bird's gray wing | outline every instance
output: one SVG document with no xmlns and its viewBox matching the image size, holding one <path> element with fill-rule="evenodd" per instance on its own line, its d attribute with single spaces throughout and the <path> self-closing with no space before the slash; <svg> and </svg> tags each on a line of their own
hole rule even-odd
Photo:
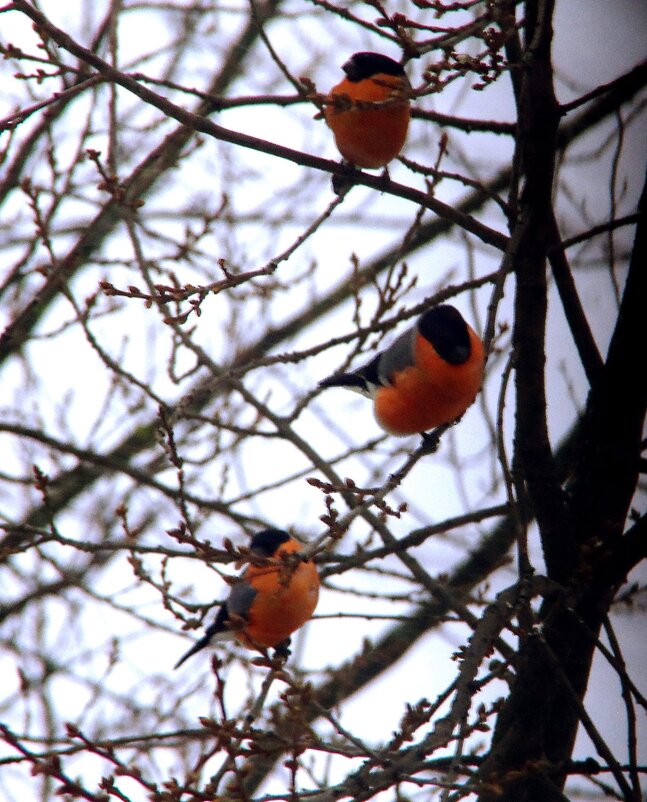
<svg viewBox="0 0 647 802">
<path fill-rule="evenodd" d="M 213 640 L 223 640 L 235 637 L 235 632 L 227 627 L 231 615 L 246 617 L 257 591 L 242 579 L 232 586 L 228 599 L 222 604 L 214 621 L 206 630 L 204 635 L 176 662 L 175 669 L 191 656 L 209 645 Z"/>
<path fill-rule="evenodd" d="M 413 327 L 403 333 L 384 351 L 376 355 L 370 362 L 353 372 L 334 375 L 318 383 L 320 387 L 342 387 L 352 390 L 372 399 L 379 388 L 392 384 L 392 378 L 394 374 L 414 364 L 414 351 L 417 329 Z"/>
<path fill-rule="evenodd" d="M 392 383 L 392 377 L 397 373 L 414 364 L 415 360 L 415 343 L 417 332 L 416 327 L 412 327 L 403 333 L 383 352 L 378 357 L 376 367 L 378 384 L 384 386 Z"/>
<path fill-rule="evenodd" d="M 232 586 L 231 591 L 226 603 L 229 616 L 233 615 L 246 617 L 249 610 L 258 591 L 242 579 Z"/>
</svg>

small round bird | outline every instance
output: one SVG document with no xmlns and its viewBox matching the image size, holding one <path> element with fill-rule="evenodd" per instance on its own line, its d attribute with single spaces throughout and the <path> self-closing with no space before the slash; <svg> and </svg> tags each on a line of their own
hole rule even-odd
<svg viewBox="0 0 647 802">
<path fill-rule="evenodd" d="M 252 555 L 263 560 L 259 565 L 251 563 L 233 585 L 229 596 L 220 608 L 215 620 L 206 630 L 204 635 L 176 662 L 175 669 L 195 653 L 216 642 L 235 638 L 248 648 L 287 646 L 291 634 L 309 620 L 317 605 L 319 590 L 319 577 L 314 565 L 310 560 L 294 562 L 280 557 L 301 552 L 303 545 L 280 529 L 266 529 L 254 535 L 249 546 Z"/>
<path fill-rule="evenodd" d="M 321 387 L 344 387 L 373 399 L 375 417 L 379 425 L 390 434 L 400 436 L 423 434 L 431 428 L 456 421 L 474 401 L 482 382 L 485 362 L 485 353 L 482 341 L 454 306 L 444 304 L 433 307 L 421 315 L 416 324 L 401 335 L 385 350 L 379 353 L 366 365 L 354 372 L 334 375 L 320 382 Z"/>
<path fill-rule="evenodd" d="M 324 113 L 326 121 L 333 133 L 337 147 L 344 159 L 351 164 L 363 168 L 379 168 L 385 166 L 398 155 L 405 141 L 410 117 L 409 95 L 411 87 L 402 65 L 389 57 L 374 52 L 360 52 L 354 54 L 342 67 L 346 77 L 330 90 Z"/>
</svg>

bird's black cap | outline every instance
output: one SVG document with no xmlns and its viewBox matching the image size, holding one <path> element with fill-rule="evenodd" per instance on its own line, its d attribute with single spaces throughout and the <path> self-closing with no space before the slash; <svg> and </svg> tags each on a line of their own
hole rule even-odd
<svg viewBox="0 0 647 802">
<path fill-rule="evenodd" d="M 429 341 L 440 357 L 450 364 L 457 365 L 465 363 L 469 358 L 471 351 L 471 343 L 467 324 L 457 309 L 450 305 L 439 305 L 426 312 L 418 319 L 418 332 Z"/>
<path fill-rule="evenodd" d="M 272 557 L 281 544 L 285 543 L 290 539 L 288 533 L 282 530 L 274 529 L 267 529 L 257 533 L 253 536 L 250 545 L 250 549 L 261 556 L 268 557 Z"/>
<path fill-rule="evenodd" d="M 357 52 L 348 61 L 343 64 L 342 68 L 351 82 L 357 82 L 371 77 L 380 73 L 395 76 L 404 76 L 405 73 L 402 65 L 390 57 L 380 54 L 372 52 Z"/>
</svg>

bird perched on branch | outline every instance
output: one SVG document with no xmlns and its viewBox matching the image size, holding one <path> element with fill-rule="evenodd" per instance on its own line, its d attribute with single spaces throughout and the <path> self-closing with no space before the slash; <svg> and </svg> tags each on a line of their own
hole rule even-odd
<svg viewBox="0 0 647 802">
<path fill-rule="evenodd" d="M 370 52 L 358 52 L 342 65 L 345 76 L 329 93 L 324 111 L 326 121 L 333 133 L 337 147 L 346 163 L 363 168 L 379 168 L 385 166 L 398 155 L 405 141 L 410 117 L 409 95 L 411 87 L 401 64 L 384 55 Z"/>
<path fill-rule="evenodd" d="M 375 417 L 379 425 L 392 435 L 403 436 L 419 433 L 423 434 L 433 427 L 451 423 L 460 417 L 473 402 L 482 383 L 485 360 L 483 342 L 452 305 L 439 305 L 423 313 L 414 326 L 403 333 L 385 350 L 377 354 L 368 364 L 353 372 L 334 375 L 320 382 L 321 387 L 342 387 L 361 393 L 373 400 Z"/>
<path fill-rule="evenodd" d="M 205 634 L 176 662 L 175 669 L 191 656 L 212 643 L 235 638 L 248 648 L 277 647 L 284 652 L 289 644 L 289 636 L 310 618 L 318 602 L 319 580 L 317 571 L 312 561 L 294 559 L 304 546 L 281 529 L 266 529 L 253 536 L 250 545 L 252 561 L 232 586 L 230 594 L 219 610 L 215 620 L 206 630 Z"/>
</svg>

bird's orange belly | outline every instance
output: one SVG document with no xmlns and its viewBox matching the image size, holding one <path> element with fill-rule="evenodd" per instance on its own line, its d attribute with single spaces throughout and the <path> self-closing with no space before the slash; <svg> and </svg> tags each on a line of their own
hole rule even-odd
<svg viewBox="0 0 647 802">
<path fill-rule="evenodd" d="M 378 109 L 352 109 L 340 111 L 331 109 L 327 116 L 338 149 L 345 159 L 358 167 L 374 169 L 384 166 L 398 155 L 402 148 L 406 137 L 409 119 L 409 109 L 405 103 Z"/>
<path fill-rule="evenodd" d="M 274 647 L 289 636 L 309 619 L 317 605 L 319 589 L 319 580 L 314 564 L 307 562 L 299 566 L 287 583 L 277 579 L 277 575 L 285 569 L 274 570 L 262 577 L 255 577 L 254 585 L 259 592 L 248 614 L 248 626 L 235 634 L 243 644 L 253 647 L 256 643 L 266 647 Z"/>
<path fill-rule="evenodd" d="M 481 381 L 481 370 L 466 373 L 461 366 L 452 369 L 457 373 L 454 379 L 440 384 L 427 380 L 419 369 L 414 367 L 405 370 L 396 377 L 394 385 L 380 389 L 375 396 L 374 407 L 374 414 L 379 425 L 392 435 L 403 436 L 424 432 L 439 425 L 452 422 L 461 416 L 473 402 L 478 392 Z"/>
</svg>

